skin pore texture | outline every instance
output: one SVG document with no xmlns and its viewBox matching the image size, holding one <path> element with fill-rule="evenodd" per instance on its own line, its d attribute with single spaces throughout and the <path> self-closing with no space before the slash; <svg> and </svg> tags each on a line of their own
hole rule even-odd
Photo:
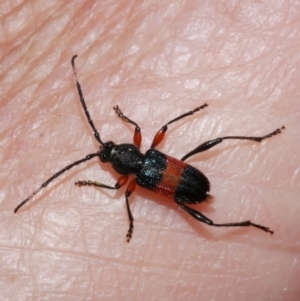
<svg viewBox="0 0 300 301">
<path fill-rule="evenodd" d="M 299 201 L 300 189 L 299 157 L 300 95 L 300 1 L 170 1 L 4 1 L 0 3 L 1 18 L 0 79 L 0 260 L 0 300 L 9 300 L 276 300 L 299 301 L 300 255 Z M 70 163 L 96 151 L 99 147 L 86 120 L 79 101 L 71 68 L 71 57 L 77 53 L 76 67 L 90 113 L 103 141 L 112 140 L 116 143 L 131 143 L 134 128 L 117 117 L 112 107 L 118 104 L 124 113 L 141 126 L 143 138 L 141 150 L 145 152 L 150 146 L 154 135 L 163 124 L 181 114 L 205 103 L 210 104 L 207 108 L 170 126 L 165 139 L 157 148 L 165 153 L 180 158 L 201 143 L 214 138 L 231 135 L 262 136 L 284 125 L 286 131 L 261 143 L 229 140 L 204 153 L 191 157 L 187 161 L 207 175 L 211 183 L 212 204 L 203 203 L 193 207 L 217 223 L 249 220 L 275 230 L 274 236 L 254 228 L 213 228 L 194 220 L 171 202 L 138 187 L 130 199 L 135 226 L 131 243 L 125 243 L 128 224 L 123 188 L 116 192 L 90 187 L 75 187 L 74 182 L 80 180 L 95 180 L 113 186 L 119 175 L 96 158 L 69 171 L 52 183 L 15 215 L 13 209 L 54 173 Z"/>
</svg>

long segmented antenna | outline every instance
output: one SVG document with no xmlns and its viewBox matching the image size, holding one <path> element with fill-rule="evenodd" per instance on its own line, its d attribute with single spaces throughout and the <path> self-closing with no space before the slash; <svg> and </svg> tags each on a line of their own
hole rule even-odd
<svg viewBox="0 0 300 301">
<path fill-rule="evenodd" d="M 102 145 L 104 144 L 101 139 L 99 134 L 91 118 L 86 105 L 85 100 L 83 96 L 82 89 L 80 84 L 78 80 L 75 64 L 75 60 L 78 56 L 79 55 L 74 55 L 71 60 L 73 71 L 76 81 L 77 90 L 79 95 L 80 101 L 83 107 L 84 111 L 84 112 L 91 127 L 94 133 L 94 135 L 97 141 Z"/>
<path fill-rule="evenodd" d="M 14 213 L 17 213 L 18 210 L 29 201 L 34 196 L 56 178 L 63 173 L 68 170 L 75 166 L 92 159 L 93 158 L 99 155 L 98 153 L 94 153 L 88 155 L 84 158 L 74 162 L 57 172 L 47 180 L 36 190 L 28 197 L 23 201 L 14 209 Z"/>
<path fill-rule="evenodd" d="M 84 158 L 74 162 L 57 172 L 47 180 L 36 190 L 28 197 L 22 202 L 14 209 L 14 213 L 18 213 L 16 212 L 29 201 L 38 193 L 56 178 L 66 171 L 70 169 L 75 166 L 92 159 L 93 158 L 99 155 L 99 153 L 94 153 L 88 155 Z M 79 83 L 75 66 L 75 60 L 77 56 L 78 55 L 74 55 L 72 58 L 71 62 L 73 71 L 76 81 L 76 85 L 81 104 L 84 110 L 84 112 L 91 127 L 94 133 L 94 135 L 97 141 L 102 145 L 104 145 L 97 130 L 94 125 L 87 108 L 83 95 L 80 83 Z"/>
</svg>

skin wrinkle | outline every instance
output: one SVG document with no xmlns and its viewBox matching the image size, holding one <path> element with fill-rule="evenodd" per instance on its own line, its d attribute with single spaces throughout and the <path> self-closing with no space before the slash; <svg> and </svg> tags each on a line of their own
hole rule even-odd
<svg viewBox="0 0 300 301">
<path fill-rule="evenodd" d="M 180 3 L 100 1 L 58 2 L 52 1 L 45 3 L 27 1 L 17 4 L 4 0 L 0 5 L 1 16 L 0 81 L 0 190 L 3 195 L 0 200 L 0 251 L 1 265 L 0 300 L 10 300 L 17 294 L 18 300 L 70 299 L 79 300 L 112 299 L 117 300 L 230 300 L 297 300 L 299 295 L 299 239 L 298 219 L 299 173 L 298 139 L 299 117 L 299 2 L 282 2 L 186 1 Z M 78 54 L 77 71 L 91 116 L 104 141 L 111 139 L 118 143 L 132 141 L 133 129 L 115 116 L 112 107 L 118 104 L 124 113 L 142 127 L 142 152 L 147 150 L 157 130 L 167 121 L 206 102 L 209 108 L 171 126 L 158 150 L 179 158 L 204 141 L 226 135 L 256 135 L 265 134 L 283 125 L 288 128 L 285 132 L 261 143 L 237 141 L 226 141 L 208 152 L 194 156 L 186 162 L 200 169 L 210 179 L 215 200 L 211 205 L 204 204 L 195 207 L 216 222 L 251 220 L 271 227 L 275 232 L 272 237 L 255 229 L 219 229 L 200 224 L 170 202 L 138 187 L 130 200 L 135 226 L 132 241 L 126 245 L 125 236 L 128 225 L 123 190 L 113 193 L 99 189 L 74 187 L 73 182 L 80 180 L 97 180 L 113 186 L 118 177 L 110 168 L 94 159 L 58 178 L 17 215 L 12 214 L 14 207 L 57 170 L 89 153 L 95 152 L 99 147 L 80 107 L 70 63 L 73 54 Z M 187 86 L 187 81 L 197 80 L 197 84 Z M 21 11 L 23 20 L 18 19 Z"/>
</svg>

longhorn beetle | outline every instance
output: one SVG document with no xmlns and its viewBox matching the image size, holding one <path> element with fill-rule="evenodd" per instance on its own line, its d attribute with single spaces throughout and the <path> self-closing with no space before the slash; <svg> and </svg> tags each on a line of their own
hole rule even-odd
<svg viewBox="0 0 300 301">
<path fill-rule="evenodd" d="M 28 197 L 15 208 L 15 213 L 35 195 L 55 179 L 66 171 L 74 167 L 95 157 L 99 157 L 100 161 L 104 163 L 110 163 L 112 166 L 120 175 L 115 185 L 111 186 L 95 181 L 77 181 L 74 185 L 81 186 L 94 186 L 109 189 L 119 189 L 126 184 L 130 175 L 134 175 L 126 189 L 125 196 L 128 217 L 129 219 L 129 228 L 126 237 L 128 243 L 132 236 L 134 225 L 133 226 L 134 219 L 130 208 L 128 199 L 134 191 L 137 184 L 147 189 L 155 192 L 174 201 L 180 207 L 195 219 L 210 226 L 221 227 L 245 227 L 252 226 L 271 234 L 275 233 L 267 227 L 247 221 L 228 223 L 215 223 L 201 213 L 189 207 L 188 204 L 197 204 L 210 199 L 210 183 L 207 177 L 201 171 L 183 161 L 194 155 L 207 150 L 228 139 L 249 140 L 259 142 L 278 134 L 285 128 L 284 126 L 264 136 L 258 137 L 232 136 L 227 136 L 214 139 L 203 143 L 188 153 L 179 160 L 163 153 L 155 149 L 159 143 L 163 140 L 169 125 L 177 121 L 193 114 L 207 107 L 206 103 L 194 109 L 171 120 L 161 127 L 154 138 L 150 149 L 144 155 L 139 150 L 142 139 L 141 130 L 137 123 L 130 119 L 122 113 L 121 109 L 117 106 L 113 108 L 119 118 L 128 123 L 132 124 L 135 128 L 133 139 L 134 144 L 121 144 L 117 145 L 113 141 L 103 142 L 89 114 L 83 95 L 81 86 L 79 82 L 75 66 L 75 60 L 78 55 L 73 55 L 71 62 L 80 101 L 87 119 L 93 131 L 95 138 L 100 144 L 99 150 L 95 153 L 90 154 L 81 159 L 70 164 L 56 173 L 46 181 Z"/>
</svg>

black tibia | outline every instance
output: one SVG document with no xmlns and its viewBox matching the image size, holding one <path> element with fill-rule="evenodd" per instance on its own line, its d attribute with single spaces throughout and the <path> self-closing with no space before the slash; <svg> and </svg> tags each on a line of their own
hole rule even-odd
<svg viewBox="0 0 300 301">
<path fill-rule="evenodd" d="M 121 110 L 118 105 L 115 107 L 113 107 L 118 117 L 120 117 L 122 120 L 135 126 L 135 130 L 133 140 L 135 145 L 139 148 L 140 148 L 141 142 L 142 141 L 141 130 L 137 123 L 133 121 L 126 116 L 125 116 Z"/>
<path fill-rule="evenodd" d="M 193 110 L 183 114 L 175 118 L 168 122 L 164 125 L 162 127 L 156 134 L 154 138 L 152 143 L 151 148 L 155 148 L 164 138 L 164 136 L 166 132 L 168 129 L 168 125 L 169 125 L 185 117 L 192 115 L 196 112 L 201 111 L 199 110 L 203 109 L 209 105 L 205 103 L 204 105 L 198 107 Z"/>
</svg>

